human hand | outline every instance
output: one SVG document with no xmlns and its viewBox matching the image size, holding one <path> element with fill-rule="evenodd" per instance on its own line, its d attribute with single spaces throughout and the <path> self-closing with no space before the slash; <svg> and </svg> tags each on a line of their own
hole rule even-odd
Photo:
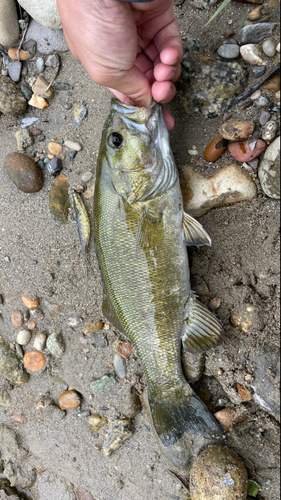
<svg viewBox="0 0 281 500">
<path fill-rule="evenodd" d="M 91 77 L 96 83 L 106 86 L 122 101 L 139 106 L 148 106 L 153 98 L 160 103 L 166 103 L 172 100 L 176 92 L 174 83 L 180 76 L 180 62 L 182 58 L 182 41 L 174 17 L 172 0 L 156 0 L 146 3 L 132 3 L 114 0 L 57 0 L 58 7 L 67 43 L 74 56 L 81 61 Z M 173 117 L 164 109 L 166 123 L 170 130 L 174 125 Z"/>
</svg>

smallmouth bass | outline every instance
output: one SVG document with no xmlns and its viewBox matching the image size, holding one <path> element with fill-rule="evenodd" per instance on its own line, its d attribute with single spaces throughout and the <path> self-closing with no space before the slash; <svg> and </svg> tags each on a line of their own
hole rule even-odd
<svg viewBox="0 0 281 500">
<path fill-rule="evenodd" d="M 99 155 L 94 200 L 94 230 L 96 250 L 102 276 L 104 291 L 103 313 L 110 322 L 130 339 L 136 348 L 147 377 L 150 410 L 156 432 L 165 447 L 172 446 L 185 431 L 222 441 L 225 435 L 219 423 L 192 389 L 184 377 L 181 364 L 181 348 L 195 354 L 208 350 L 218 344 L 223 339 L 223 330 L 217 318 L 197 300 L 190 286 L 189 266 L 186 245 L 211 245 L 210 238 L 199 223 L 183 211 L 183 205 L 177 170 L 169 142 L 169 137 L 160 104 L 153 103 L 149 108 L 139 108 L 124 104 L 113 98 L 109 116 L 104 127 Z"/>
</svg>

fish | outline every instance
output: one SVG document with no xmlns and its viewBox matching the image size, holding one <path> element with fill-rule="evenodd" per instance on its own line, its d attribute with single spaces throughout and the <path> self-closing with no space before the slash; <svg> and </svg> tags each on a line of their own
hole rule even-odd
<svg viewBox="0 0 281 500">
<path fill-rule="evenodd" d="M 219 321 L 197 298 L 196 294 L 191 290 L 187 246 L 211 245 L 211 239 L 200 223 L 184 212 L 178 172 L 170 145 L 169 138 L 161 106 L 154 102 L 147 108 L 131 106 L 114 98 L 103 130 L 97 166 L 93 220 L 95 247 L 103 283 L 103 314 L 111 324 L 130 339 L 136 349 L 147 378 L 149 405 L 154 427 L 163 447 L 170 447 L 186 432 L 211 438 L 218 442 L 224 442 L 225 434 L 219 423 L 184 378 L 181 362 L 182 349 L 194 354 L 204 352 L 219 344 L 225 335 Z"/>
</svg>

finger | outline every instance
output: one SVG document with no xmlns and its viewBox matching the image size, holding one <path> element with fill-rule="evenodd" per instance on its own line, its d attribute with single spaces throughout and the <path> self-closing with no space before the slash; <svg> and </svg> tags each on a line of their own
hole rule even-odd
<svg viewBox="0 0 281 500">
<path fill-rule="evenodd" d="M 163 106 L 162 107 L 163 113 L 167 128 L 169 129 L 167 130 L 172 130 L 174 128 L 175 122 L 173 117 L 169 111 Z"/>
<path fill-rule="evenodd" d="M 162 63 L 160 63 L 155 66 L 154 71 L 154 76 L 156 80 L 161 82 L 162 81 L 169 80 L 173 82 L 177 81 L 179 77 L 181 72 L 181 68 L 180 64 L 176 66 L 177 67 L 167 65 Z"/>
<path fill-rule="evenodd" d="M 116 97 L 122 102 L 131 105 L 133 105 L 133 102 L 124 94 L 116 90 L 109 87 L 108 88 L 115 96 Z"/>
<path fill-rule="evenodd" d="M 159 82 L 157 81 L 152 84 L 151 92 L 152 90 L 152 95 L 156 102 L 167 103 L 171 101 L 174 97 L 176 93 L 176 89 L 173 83 L 169 81 Z"/>
<path fill-rule="evenodd" d="M 135 64 L 136 67 L 145 74 L 151 84 L 155 81 L 154 74 L 154 68 L 153 64 L 149 58 L 146 54 L 142 52 L 137 56 Z"/>
<path fill-rule="evenodd" d="M 160 54 L 161 61 L 165 64 L 174 65 L 174 66 L 178 65 L 181 61 L 183 56 L 182 41 L 176 22 L 173 21 L 160 31 L 158 33 L 155 37 L 154 41 L 157 48 Z"/>
</svg>

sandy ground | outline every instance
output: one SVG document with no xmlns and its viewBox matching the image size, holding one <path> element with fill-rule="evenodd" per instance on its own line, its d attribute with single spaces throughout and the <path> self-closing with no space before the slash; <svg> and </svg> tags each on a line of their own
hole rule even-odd
<svg viewBox="0 0 281 500">
<path fill-rule="evenodd" d="M 101 319 L 102 290 L 99 270 L 92 243 L 89 250 L 88 281 L 85 280 L 85 265 L 81 253 L 76 224 L 70 223 L 63 225 L 56 221 L 49 211 L 48 194 L 54 179 L 45 173 L 44 188 L 36 194 L 24 194 L 17 189 L 3 172 L 2 164 L 6 154 L 16 151 L 15 133 L 19 128 L 19 120 L 1 115 L 0 219 L 0 292 L 6 301 L 0 307 L 7 328 L 3 335 L 6 340 L 13 341 L 17 330 L 9 320 L 14 309 L 22 309 L 21 294 L 40 300 L 45 317 L 40 327 L 50 333 L 61 328 L 67 349 L 59 362 L 47 355 L 47 368 L 43 373 L 31 376 L 28 384 L 13 387 L 0 375 L 0 388 L 8 389 L 11 396 L 11 408 L 0 407 L 0 421 L 16 431 L 31 454 L 29 461 L 33 467 L 39 467 L 38 479 L 32 490 L 33 500 L 75 500 L 75 489 L 79 486 L 92 493 L 94 500 L 162 500 L 166 498 L 185 500 L 190 496 L 178 479 L 171 475 L 154 439 L 144 409 L 136 416 L 134 436 L 108 459 L 102 453 L 103 431 L 98 435 L 91 430 L 88 421 L 89 414 L 96 412 L 111 419 L 120 415 L 131 387 L 142 375 L 142 369 L 135 353 L 128 359 L 128 371 L 126 379 L 117 383 L 109 392 L 93 398 L 89 385 L 92 379 L 113 371 L 114 342 L 126 339 L 113 329 L 103 331 L 109 347 L 99 347 L 94 335 L 85 340 L 83 333 L 87 320 L 96 321 Z M 236 383 L 243 383 L 246 374 L 254 371 L 254 357 L 260 355 L 264 346 L 278 347 L 278 248 L 279 202 L 266 197 L 259 188 L 257 199 L 212 211 L 200 220 L 212 238 L 213 248 L 203 248 L 199 254 L 191 252 L 191 274 L 195 284 L 203 280 L 208 286 L 210 296 L 200 296 L 207 306 L 211 297 L 220 297 L 222 304 L 217 313 L 225 329 L 226 337 L 222 345 L 207 356 L 205 372 L 195 389 L 207 393 L 208 406 L 214 412 L 224 407 L 234 407 L 238 414 L 248 418 L 233 426 L 229 434 L 229 443 L 244 459 L 250 475 L 263 486 L 258 498 L 275 500 L 279 498 L 278 475 L 278 425 L 276 419 L 252 400 L 246 403 L 235 399 Z M 49 109 L 43 111 L 29 107 L 26 116 L 36 116 L 47 139 L 29 150 L 46 149 L 49 140 L 69 139 L 82 142 L 83 148 L 72 161 L 66 154 L 62 171 L 69 177 L 70 185 L 76 186 L 85 170 L 95 172 L 102 127 L 109 110 L 111 93 L 94 84 L 82 66 L 68 53 L 62 54 L 62 67 L 57 81 L 73 84 L 72 96 L 57 91 Z M 234 31 L 243 26 L 252 7 L 248 4 L 231 3 L 214 24 L 203 28 L 212 11 L 195 10 L 185 2 L 182 7 L 174 7 L 182 34 L 197 38 L 200 43 L 200 55 L 213 55 L 231 18 Z M 177 121 L 171 136 L 171 142 L 179 168 L 190 163 L 189 148 L 195 143 L 202 160 L 204 149 L 216 132 L 222 118 L 208 120 L 185 115 L 177 98 L 170 107 Z M 35 402 L 43 395 L 49 394 L 55 402 L 66 386 L 76 389 L 83 397 L 81 409 L 69 411 L 62 421 L 54 421 L 35 409 Z M 246 334 L 230 325 L 232 311 L 249 302 L 256 305 L 258 318 L 251 332 Z M 88 117 L 77 130 L 72 123 L 72 110 L 65 110 L 59 99 L 88 103 Z M 10 419 L 10 409 L 19 411 L 29 420 L 24 425 Z M 75 314 L 82 318 L 83 323 L 75 328 L 67 327 L 67 319 Z M 61 313 L 54 318 L 49 311 L 50 302 L 61 306 Z M 211 171 L 231 159 L 226 155 Z M 92 200 L 87 200 L 87 211 L 92 215 Z M 203 160 L 200 165 L 201 171 L 210 171 Z M 218 382 L 218 371 L 223 373 L 222 382 Z M 242 286 L 234 286 L 241 277 Z M 183 479 L 188 485 L 188 477 L 183 475 Z M 29 62 L 31 73 L 34 63 Z"/>
</svg>

